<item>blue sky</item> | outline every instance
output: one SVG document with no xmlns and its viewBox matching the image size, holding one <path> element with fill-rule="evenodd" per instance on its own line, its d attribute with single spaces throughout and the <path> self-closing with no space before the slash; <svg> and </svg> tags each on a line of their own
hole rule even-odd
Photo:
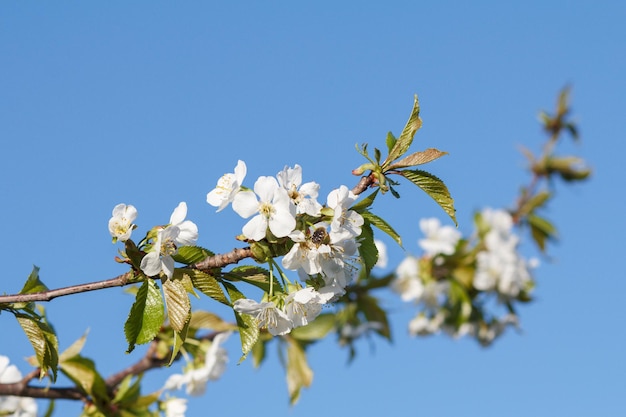
<svg viewBox="0 0 626 417">
<path fill-rule="evenodd" d="M 0 165 L 0 218 L 5 219 L 0 254 L 5 270 L 0 292 L 17 293 L 35 263 L 49 288 L 110 278 L 125 271 L 112 261 L 116 253 L 106 227 L 112 207 L 121 201 L 138 207 L 141 231 L 165 222 L 180 200 L 188 202 L 190 218 L 200 226 L 200 244 L 218 252 L 232 249 L 243 221 L 229 209 L 217 214 L 204 200 L 220 175 L 231 171 L 239 158 L 247 162 L 249 179 L 274 174 L 286 165 L 301 164 L 306 180 L 318 181 L 324 194 L 341 184 L 354 185 L 350 170 L 362 163 L 353 145 L 366 142 L 383 148 L 386 131 L 400 132 L 410 111 L 414 93 L 419 95 L 424 125 L 415 138 L 414 149 L 434 147 L 450 153 L 427 168 L 446 182 L 455 198 L 460 231 L 470 232 L 473 212 L 485 206 L 507 207 L 526 178 L 519 144 L 536 150 L 543 139 L 536 116 L 541 109 L 552 109 L 559 89 L 571 84 L 573 109 L 581 130 L 581 145 L 564 144 L 562 152 L 583 155 L 594 169 L 592 180 L 574 187 L 560 187 L 548 214 L 560 229 L 560 243 L 549 250 L 554 259 L 537 269 L 536 301 L 521 311 L 523 333 L 509 332 L 488 350 L 469 340 L 451 341 L 443 335 L 427 339 L 409 339 L 404 328 L 413 310 L 392 301 L 394 342 L 361 343 L 357 360 L 347 366 L 347 354 L 331 338 L 308 352 L 316 378 L 297 406 L 289 408 L 283 374 L 274 351 L 262 369 L 254 371 L 249 361 L 237 366 L 237 341 L 230 340 L 231 364 L 223 379 L 209 387 L 206 397 L 190 399 L 188 416 L 244 414 L 310 416 L 350 412 L 356 415 L 493 416 L 623 416 L 626 371 L 623 296 L 626 291 L 622 254 L 625 200 L 621 192 L 626 81 L 626 6 L 619 2 L 594 3 L 581 1 L 479 2 L 184 2 L 30 2 L 4 1 L 0 6 L 0 147 L 4 161 Z M 133 299 L 118 288 L 53 301 L 46 307 L 65 347 L 90 328 L 85 354 L 96 359 L 103 374 L 109 374 L 140 357 L 124 354 L 123 324 Z M 403 235 L 407 252 L 418 253 L 419 217 L 446 217 L 425 195 L 402 189 L 402 200 L 381 202 L 377 209 Z M 31 354 L 28 342 L 10 316 L 2 314 L 0 354 L 7 354 L 26 373 L 21 357 Z M 79 414 L 77 404 L 59 403 L 57 415 Z M 397 265 L 405 253 L 394 246 L 390 263 Z M 164 382 L 166 373 L 156 373 L 152 389 Z M 211 309 L 205 298 L 195 307 Z"/>
</svg>

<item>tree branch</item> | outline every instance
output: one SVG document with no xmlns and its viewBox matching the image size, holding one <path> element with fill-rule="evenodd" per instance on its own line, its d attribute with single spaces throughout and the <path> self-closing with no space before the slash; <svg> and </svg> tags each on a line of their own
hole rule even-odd
<svg viewBox="0 0 626 417">
<path fill-rule="evenodd" d="M 356 195 L 358 195 L 362 193 L 370 187 L 375 183 L 375 179 L 373 174 L 372 174 L 365 176 L 361 177 L 360 181 L 357 184 L 351 191 Z"/>
<path fill-rule="evenodd" d="M 34 293 L 26 294 L 0 295 L 0 304 L 5 304 L 50 301 L 55 298 L 63 296 L 108 288 L 124 286 L 133 283 L 133 272 L 129 271 L 112 279 L 77 285 Z M 214 255 L 207 258 L 189 267 L 204 271 L 214 268 L 220 268 L 231 264 L 235 264 L 244 259 L 253 257 L 250 247 L 236 248 L 227 253 Z M 375 183 L 375 177 L 372 174 L 362 177 L 352 191 L 356 195 L 361 194 Z"/>
<path fill-rule="evenodd" d="M 212 268 L 218 268 L 237 263 L 246 258 L 252 258 L 252 252 L 249 246 L 244 248 L 235 248 L 230 252 L 223 254 L 219 254 L 208 257 L 202 261 L 190 266 L 191 268 L 205 271 Z"/>
<path fill-rule="evenodd" d="M 55 298 L 63 296 L 108 288 L 128 285 L 133 275 L 132 271 L 129 271 L 112 279 L 77 285 L 34 293 L 26 294 L 8 295 L 0 296 L 0 304 L 20 303 L 24 303 L 40 301 L 49 301 Z"/>
</svg>

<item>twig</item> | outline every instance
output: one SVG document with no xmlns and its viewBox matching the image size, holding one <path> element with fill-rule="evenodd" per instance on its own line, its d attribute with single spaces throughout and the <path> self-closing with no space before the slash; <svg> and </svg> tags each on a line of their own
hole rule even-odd
<svg viewBox="0 0 626 417">
<path fill-rule="evenodd" d="M 202 261 L 191 266 L 191 268 L 205 271 L 212 268 L 218 268 L 237 263 L 241 260 L 252 257 L 252 252 L 249 246 L 245 248 L 235 248 L 230 252 L 223 254 L 219 254 L 208 257 Z"/>
<path fill-rule="evenodd" d="M 111 279 L 89 283 L 70 286 L 62 288 L 27 294 L 7 295 L 0 296 L 0 304 L 20 303 L 24 303 L 40 301 L 49 301 L 55 298 L 63 296 L 108 288 L 127 285 L 134 274 L 130 271 Z"/>
</svg>

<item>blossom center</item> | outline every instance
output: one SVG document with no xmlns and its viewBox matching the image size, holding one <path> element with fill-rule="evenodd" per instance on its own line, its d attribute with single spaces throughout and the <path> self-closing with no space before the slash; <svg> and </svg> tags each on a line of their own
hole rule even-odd
<svg viewBox="0 0 626 417">
<path fill-rule="evenodd" d="M 119 221 L 115 222 L 113 229 L 114 233 L 118 236 L 121 236 L 125 235 L 128 231 L 129 225 L 129 221 L 125 218 L 123 218 Z"/>
<path fill-rule="evenodd" d="M 259 323 L 260 327 L 267 328 L 274 328 L 278 327 L 278 320 L 277 315 L 274 308 L 270 307 L 271 308 L 264 308 L 260 311 L 257 319 Z"/>
<path fill-rule="evenodd" d="M 288 194 L 291 200 L 295 203 L 297 204 L 303 200 L 302 196 L 300 192 L 298 192 L 297 188 L 293 183 L 291 187 L 288 191 Z"/>
<path fill-rule="evenodd" d="M 233 174 L 229 173 L 228 174 L 224 174 L 218 181 L 218 183 L 216 187 L 218 194 L 228 194 L 231 192 L 233 183 L 235 179 Z"/>
<path fill-rule="evenodd" d="M 266 202 L 262 202 L 259 207 L 259 213 L 263 216 L 267 218 L 269 218 L 275 213 L 275 209 L 273 205 L 270 203 Z"/>
</svg>

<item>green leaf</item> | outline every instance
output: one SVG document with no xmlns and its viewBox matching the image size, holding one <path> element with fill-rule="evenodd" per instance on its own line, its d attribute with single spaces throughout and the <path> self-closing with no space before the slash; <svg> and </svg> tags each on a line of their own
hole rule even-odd
<svg viewBox="0 0 626 417">
<path fill-rule="evenodd" d="M 162 393 L 163 392 L 159 390 L 154 392 L 150 394 L 145 395 L 138 398 L 134 405 L 138 407 L 147 407 L 154 403 L 158 401 Z"/>
<path fill-rule="evenodd" d="M 34 349 L 37 361 L 40 368 L 40 380 L 50 371 L 52 372 L 52 382 L 56 381 L 58 365 L 58 339 L 51 326 L 42 318 L 19 313 L 15 313 L 15 317 L 22 328 Z"/>
<path fill-rule="evenodd" d="M 521 218 L 531 213 L 537 208 L 543 206 L 546 202 L 552 196 L 550 192 L 546 191 L 543 191 L 538 193 L 526 201 L 519 209 L 518 214 Z"/>
<path fill-rule="evenodd" d="M 178 248 L 177 253 L 171 257 L 177 262 L 188 265 L 191 265 L 202 261 L 208 257 L 214 255 L 214 253 L 204 248 L 197 246 L 183 246 Z"/>
<path fill-rule="evenodd" d="M 422 124 L 419 114 L 419 105 L 417 95 L 415 95 L 413 108 L 410 116 L 400 136 L 395 143 L 384 163 L 382 165 L 384 171 L 386 171 L 388 166 L 394 161 L 406 153 L 412 142 L 415 134 Z"/>
<path fill-rule="evenodd" d="M 362 231 L 358 241 L 359 245 L 358 250 L 364 266 L 366 275 L 368 275 L 378 260 L 378 250 L 374 242 L 374 237 L 372 228 L 367 220 L 361 229 Z"/>
<path fill-rule="evenodd" d="M 223 304 L 230 306 L 230 303 L 226 297 L 218 280 L 214 277 L 202 271 L 193 269 L 185 270 L 184 271 L 190 278 L 195 288 L 204 294 L 217 301 Z"/>
<path fill-rule="evenodd" d="M 242 350 L 243 355 L 239 362 L 241 363 L 252 349 L 259 337 L 260 332 L 256 321 L 252 316 L 245 314 L 241 314 L 233 310 L 239 330 Z M 232 302 L 234 302 L 239 299 L 243 299 L 246 297 L 232 284 L 226 282 L 224 284 Z"/>
<path fill-rule="evenodd" d="M 62 372 L 70 379 L 81 389 L 90 396 L 99 409 L 101 405 L 108 404 L 109 400 L 105 381 L 95 368 L 94 362 L 87 358 L 78 355 L 64 361 L 61 368 Z"/>
<path fill-rule="evenodd" d="M 393 134 L 391 133 L 393 132 L 388 132 L 387 135 L 386 139 L 386 143 L 388 150 L 388 151 L 390 154 L 395 145 L 397 141 L 397 140 Z"/>
<path fill-rule="evenodd" d="M 253 346 L 252 350 L 252 354 L 253 366 L 258 369 L 266 357 L 266 353 L 265 344 L 262 340 L 258 340 Z"/>
<path fill-rule="evenodd" d="M 87 333 L 86 333 L 72 344 L 72 345 L 62 352 L 59 358 L 59 362 L 61 363 L 66 360 L 77 355 L 79 355 L 83 348 L 86 341 Z"/>
<path fill-rule="evenodd" d="M 189 324 L 189 327 L 193 329 L 204 329 L 213 330 L 218 332 L 222 332 L 232 330 L 237 330 L 236 326 L 230 323 L 223 320 L 218 315 L 208 312 L 200 310 L 193 311 Z"/>
<path fill-rule="evenodd" d="M 295 328 L 291 331 L 290 336 L 296 339 L 309 342 L 323 339 L 335 326 L 335 315 L 330 313 L 326 313 L 324 314 L 320 314 L 316 319 L 305 326 Z"/>
<path fill-rule="evenodd" d="M 387 167 L 386 171 L 391 170 L 402 168 L 410 167 L 420 165 L 428 163 L 441 157 L 448 154 L 447 152 L 440 151 L 434 148 L 430 148 L 423 151 L 416 152 L 394 163 Z"/>
<path fill-rule="evenodd" d="M 141 271 L 141 262 L 144 255 L 141 250 L 139 250 L 135 243 L 130 239 L 129 239 L 124 242 L 126 255 L 130 261 L 132 266 L 138 271 Z"/>
<path fill-rule="evenodd" d="M 375 191 L 363 199 L 362 199 L 352 206 L 351 209 L 359 213 L 366 209 L 372 205 L 379 190 L 378 187 Z"/>
<path fill-rule="evenodd" d="M 141 373 L 136 379 L 134 374 L 128 374 L 116 388 L 115 396 L 113 399 L 113 403 L 122 405 L 129 404 L 133 404 L 140 396 L 140 382 L 142 378 Z"/>
<path fill-rule="evenodd" d="M 182 332 L 190 317 L 191 313 L 191 305 L 189 297 L 186 290 L 183 285 L 179 280 L 168 279 L 162 283 L 169 321 L 172 328 L 178 333 Z"/>
<path fill-rule="evenodd" d="M 313 372 L 307 362 L 305 353 L 299 343 L 293 339 L 288 339 L 287 356 L 287 382 L 290 400 L 290 404 L 295 404 L 299 398 L 301 389 L 304 387 L 308 387 L 311 385 L 313 378 Z"/>
<path fill-rule="evenodd" d="M 29 294 L 43 292 L 48 290 L 48 288 L 39 278 L 39 267 L 33 265 L 33 269 L 19 294 Z"/>
<path fill-rule="evenodd" d="M 527 219 L 529 225 L 531 229 L 531 235 L 533 239 L 536 243 L 542 252 L 545 252 L 546 244 L 547 239 L 554 239 L 556 236 L 556 229 L 554 225 L 546 219 L 542 217 L 535 215 L 529 215 Z"/>
<path fill-rule="evenodd" d="M 179 331 L 174 331 L 174 339 L 172 345 L 172 351 L 168 365 L 169 367 L 173 363 L 177 356 L 187 337 L 188 332 L 189 328 L 189 322 L 187 321 L 183 326 L 183 328 Z"/>
<path fill-rule="evenodd" d="M 402 247 L 402 240 L 400 236 L 386 221 L 370 212 L 364 211 L 366 212 L 361 213 L 365 221 L 375 226 L 382 231 L 386 233 L 392 238 Z"/>
<path fill-rule="evenodd" d="M 146 279 L 137 292 L 136 297 L 125 324 L 124 328 L 126 339 L 129 344 L 127 354 L 134 350 L 135 344 L 143 344 L 152 341 L 159 331 L 164 321 L 164 309 L 162 296 L 158 286 L 153 279 Z"/>
<path fill-rule="evenodd" d="M 437 177 L 425 171 L 419 170 L 403 170 L 400 174 L 416 185 L 429 195 L 450 217 L 454 222 L 458 227 L 458 225 L 455 215 L 454 201 L 443 181 Z"/>
<path fill-rule="evenodd" d="M 591 174 L 591 170 L 585 167 L 583 159 L 573 156 L 568 156 L 566 157 L 551 157 L 546 162 L 546 168 L 549 173 L 558 173 L 564 181 L 569 181 L 585 180 Z"/>
<path fill-rule="evenodd" d="M 230 272 L 224 273 L 224 278 L 230 281 L 242 281 L 259 288 L 266 292 L 269 292 L 269 271 L 263 268 L 251 265 L 244 265 L 233 268 Z M 282 287 L 275 276 L 273 285 L 275 290 L 278 289 L 283 292 Z"/>
</svg>

